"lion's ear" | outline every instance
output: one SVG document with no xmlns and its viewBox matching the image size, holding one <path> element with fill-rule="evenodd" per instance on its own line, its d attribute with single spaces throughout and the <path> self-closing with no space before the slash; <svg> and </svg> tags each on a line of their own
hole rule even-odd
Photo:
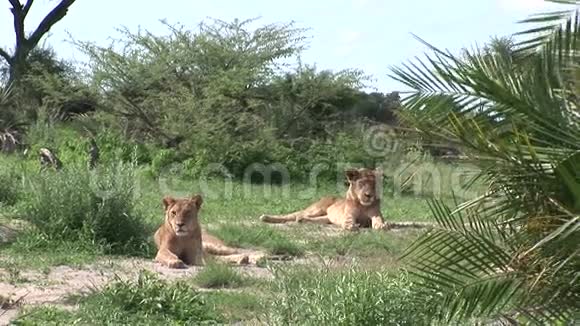
<svg viewBox="0 0 580 326">
<path fill-rule="evenodd" d="M 169 196 L 165 196 L 163 199 L 164 209 L 167 210 L 168 208 L 169 207 L 175 203 L 176 201 L 173 197 Z"/>
<path fill-rule="evenodd" d="M 200 208 L 203 202 L 203 199 L 201 195 L 199 194 L 197 194 L 191 197 L 193 198 L 189 199 L 195 204 L 198 209 Z"/>
<path fill-rule="evenodd" d="M 360 176 L 360 172 L 358 170 L 354 169 L 349 169 L 348 171 L 347 169 L 345 173 L 348 180 L 350 182 L 356 181 Z"/>
</svg>

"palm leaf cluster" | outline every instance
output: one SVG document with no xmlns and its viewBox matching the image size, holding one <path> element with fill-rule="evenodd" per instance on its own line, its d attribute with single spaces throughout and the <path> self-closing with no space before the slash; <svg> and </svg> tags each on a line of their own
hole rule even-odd
<svg viewBox="0 0 580 326">
<path fill-rule="evenodd" d="M 536 15 L 523 21 L 533 27 L 514 36 L 520 41 L 464 51 L 457 56 L 429 45 L 431 51 L 426 57 L 392 69 L 392 76 L 414 90 L 404 98 L 404 117 L 427 139 L 459 141 L 465 151 L 481 169 L 479 179 L 489 186 L 487 191 L 478 198 L 451 207 L 438 200 L 431 201 L 432 212 L 437 220 L 437 226 L 418 239 L 403 256 L 411 268 L 423 280 L 425 287 L 445 293 L 439 317 L 447 323 L 454 321 L 491 320 L 514 323 L 521 322 L 547 324 L 578 322 L 580 307 L 580 112 L 577 105 L 580 92 L 580 19 L 577 1 L 561 0 L 557 2 L 573 6 L 567 10 Z"/>
</svg>

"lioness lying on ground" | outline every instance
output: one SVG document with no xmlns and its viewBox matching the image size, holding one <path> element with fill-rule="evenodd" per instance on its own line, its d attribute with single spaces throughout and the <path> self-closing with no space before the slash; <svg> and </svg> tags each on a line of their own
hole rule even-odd
<svg viewBox="0 0 580 326">
<path fill-rule="evenodd" d="M 238 264 L 247 264 L 249 260 L 248 256 L 244 254 L 238 254 L 237 249 L 226 246 L 222 241 L 202 230 L 198 216 L 203 200 L 200 195 L 196 195 L 189 198 L 184 198 L 178 199 L 168 196 L 162 199 L 165 209 L 165 221 L 159 228 L 154 235 L 155 241 L 158 251 L 154 260 L 171 268 L 184 268 L 188 265 L 196 265 L 200 266 L 205 264 L 204 254 L 209 254 L 219 256 L 224 260 L 230 262 L 234 262 Z"/>
<path fill-rule="evenodd" d="M 380 229 L 387 228 L 388 224 L 385 224 L 381 211 L 380 202 L 376 187 L 377 183 L 382 177 L 382 170 L 361 169 L 350 169 L 346 171 L 346 176 L 349 184 L 349 188 L 345 198 L 331 197 L 324 197 L 317 202 L 300 211 L 285 215 L 263 215 L 259 218 L 264 222 L 271 223 L 304 222 L 309 222 L 321 224 L 333 224 L 341 226 L 344 230 L 355 230 L 359 227 L 371 227 L 374 229 Z"/>
</svg>

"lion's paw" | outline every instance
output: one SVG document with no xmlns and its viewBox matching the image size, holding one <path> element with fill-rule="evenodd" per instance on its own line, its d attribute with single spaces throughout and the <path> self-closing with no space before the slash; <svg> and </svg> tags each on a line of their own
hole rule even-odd
<svg viewBox="0 0 580 326">
<path fill-rule="evenodd" d="M 348 231 L 358 231 L 359 229 L 359 225 L 355 224 L 345 224 L 343 228 Z"/>
<path fill-rule="evenodd" d="M 168 261 L 167 265 L 169 268 L 182 269 L 187 268 L 187 266 L 183 261 L 179 260 L 174 260 L 169 262 Z"/>
</svg>

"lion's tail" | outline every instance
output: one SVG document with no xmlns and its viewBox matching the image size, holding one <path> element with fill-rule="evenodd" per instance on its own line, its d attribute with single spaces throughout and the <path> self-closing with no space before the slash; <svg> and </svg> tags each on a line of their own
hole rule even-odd
<svg viewBox="0 0 580 326">
<path fill-rule="evenodd" d="M 223 245 L 208 243 L 204 243 L 203 245 L 204 251 L 212 255 L 232 255 L 240 253 L 234 248 L 233 248 Z"/>
<path fill-rule="evenodd" d="M 436 226 L 436 224 L 435 223 L 421 222 L 410 222 L 404 221 L 406 222 L 388 222 L 388 227 L 389 229 L 396 228 L 431 228 Z"/>
<path fill-rule="evenodd" d="M 206 232 L 202 232 L 202 240 L 203 240 L 202 244 L 204 251 L 212 255 L 219 255 L 221 256 L 232 255 L 240 253 L 236 248 L 232 248 L 227 245 L 220 239 Z"/>
</svg>

